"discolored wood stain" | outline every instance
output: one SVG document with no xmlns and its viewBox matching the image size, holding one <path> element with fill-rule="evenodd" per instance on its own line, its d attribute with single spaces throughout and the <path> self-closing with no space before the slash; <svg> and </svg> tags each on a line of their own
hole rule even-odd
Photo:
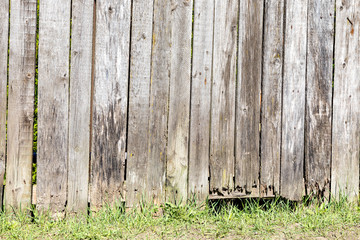
<svg viewBox="0 0 360 240">
<path fill-rule="evenodd" d="M 110 0 L 108 1 L 96 1 L 96 22 L 95 57 L 93 110 L 92 129 L 91 169 L 90 184 L 90 200 L 91 208 L 96 210 L 106 203 L 112 205 L 124 198 L 124 189 L 123 189 L 125 170 L 125 160 L 126 140 L 128 80 L 130 39 L 131 0 L 120 1 Z"/>
</svg>

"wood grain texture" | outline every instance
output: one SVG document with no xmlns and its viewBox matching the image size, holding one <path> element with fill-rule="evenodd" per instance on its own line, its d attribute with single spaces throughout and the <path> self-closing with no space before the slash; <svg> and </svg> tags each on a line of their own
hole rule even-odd
<svg viewBox="0 0 360 240">
<path fill-rule="evenodd" d="M 335 65 L 333 111 L 332 146 L 331 189 L 332 196 L 338 199 L 342 196 L 347 196 L 350 201 L 358 201 L 359 183 L 360 132 L 360 84 L 359 80 L 360 70 L 360 44 L 359 40 L 360 34 L 360 2 L 355 0 L 336 1 Z"/>
<path fill-rule="evenodd" d="M 156 204 L 165 203 L 165 186 L 166 166 L 167 144 L 168 105 L 171 64 L 171 2 L 166 0 L 156 0 L 154 3 L 154 20 L 152 41 L 152 57 L 151 74 L 150 97 L 149 139 L 149 149 L 147 173 L 147 191 L 146 199 Z"/>
<path fill-rule="evenodd" d="M 50 0 L 46 1 L 40 1 L 39 38 L 38 89 L 38 145 L 37 168 L 37 208 L 40 210 L 50 210 L 56 214 L 62 214 L 65 208 L 67 197 L 68 155 L 68 137 L 69 69 L 70 27 L 71 0 Z"/>
<path fill-rule="evenodd" d="M 291 200 L 300 200 L 304 193 L 304 178 L 303 174 L 304 162 L 304 131 L 305 109 L 305 89 L 306 75 L 307 19 L 307 1 L 287 0 L 286 5 L 285 47 L 284 66 L 283 95 L 282 130 L 281 188 L 281 196 Z"/>
<path fill-rule="evenodd" d="M 308 25 L 307 74 L 306 115 L 305 150 L 305 177 L 307 194 L 315 194 L 319 196 L 329 198 L 330 188 L 331 143 L 332 99 L 332 89 L 334 34 L 334 13 L 335 1 L 321 0 L 312 0 L 308 2 Z"/>
<path fill-rule="evenodd" d="M 68 162 L 69 166 L 68 175 L 68 210 L 72 212 L 86 212 L 88 205 L 89 166 L 90 146 L 89 147 L 90 131 L 90 115 L 92 64 L 93 15 L 94 7 L 94 0 L 72 0 L 72 30 L 71 53 L 70 93 L 69 120 L 69 158 Z"/>
<path fill-rule="evenodd" d="M 10 36 L 9 71 L 8 122 L 7 167 L 5 197 L 5 203 L 8 208 L 27 208 L 31 206 L 32 179 L 33 133 L 34 103 L 35 57 L 36 23 L 36 0 L 29 0 L 25 1 L 11 1 L 11 21 Z"/>
<path fill-rule="evenodd" d="M 150 98 L 151 61 L 152 38 L 153 16 L 153 1 L 143 0 L 133 1 L 132 17 L 131 52 L 130 70 L 129 101 L 128 146 L 128 150 L 126 189 L 126 206 L 131 207 L 137 205 L 147 193 L 147 172 L 149 148 L 149 118 L 150 114 L 149 110 Z"/>
<path fill-rule="evenodd" d="M 188 160 L 190 107 L 191 63 L 192 26 L 193 0 L 182 0 L 180 1 L 173 1 L 171 7 L 171 48 L 170 90 L 169 104 L 168 135 L 167 160 L 167 178 L 166 201 L 174 203 L 186 203 L 188 187 Z"/>
<path fill-rule="evenodd" d="M 91 175 L 90 198 L 91 206 L 94 210 L 100 207 L 105 203 L 114 204 L 124 198 L 123 188 L 125 167 L 126 130 L 127 120 L 129 52 L 130 34 L 131 0 L 126 0 L 122 1 L 108 0 L 108 1 L 96 1 L 96 28 L 95 63 L 94 95 L 93 104 L 91 167 Z"/>
<path fill-rule="evenodd" d="M 262 106 L 261 125 L 261 151 L 260 160 L 261 158 L 260 184 L 261 196 L 272 196 L 279 193 L 280 183 L 280 162 L 281 140 L 282 86 L 283 54 L 283 46 L 284 40 L 283 36 L 284 26 L 283 22 L 284 18 L 284 0 L 265 0 L 264 19 L 263 66 L 262 99 L 261 108 Z"/>
<path fill-rule="evenodd" d="M 211 133 L 210 160 L 210 191 L 212 194 L 223 195 L 229 194 L 234 188 L 234 181 L 233 183 L 234 172 L 235 116 L 235 101 L 236 69 L 237 24 L 238 16 L 238 1 L 230 0 L 225 2 L 217 0 L 215 2 L 214 37 L 213 68 L 212 91 Z"/>
<path fill-rule="evenodd" d="M 237 100 L 236 117 L 236 145 L 235 188 L 237 192 L 249 194 L 255 196 L 259 196 L 259 182 L 260 160 L 259 156 L 260 132 L 260 102 L 262 70 L 262 49 L 263 27 L 263 10 L 264 4 L 263 0 L 256 0 L 254 1 L 240 1 L 239 26 L 238 64 Z"/>
<path fill-rule="evenodd" d="M 7 96 L 7 71 L 8 49 L 8 36 L 9 14 L 9 0 L 4 0 L 0 2 L 0 206 L 4 205 L 3 204 L 3 185 L 5 172 L 6 150 L 6 118 Z"/>
<path fill-rule="evenodd" d="M 201 0 L 194 3 L 194 19 L 193 48 L 192 71 L 191 107 L 190 135 L 189 158 L 189 173 L 188 186 L 189 190 L 188 194 L 190 198 L 194 197 L 200 201 L 204 201 L 209 193 L 209 157 L 210 129 L 211 86 L 212 72 L 213 32 L 214 12 L 214 1 Z"/>
</svg>

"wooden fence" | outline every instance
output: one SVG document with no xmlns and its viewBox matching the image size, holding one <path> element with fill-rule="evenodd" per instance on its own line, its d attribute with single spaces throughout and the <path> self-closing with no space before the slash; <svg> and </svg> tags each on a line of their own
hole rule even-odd
<svg viewBox="0 0 360 240">
<path fill-rule="evenodd" d="M 353 200 L 357 198 L 359 190 L 360 102 L 360 0 L 260 0 L 41 0 L 0 0 L 0 179 L 6 174 L 4 197 L 5 206 L 28 207 L 32 202 L 33 125 L 36 115 L 38 130 L 36 208 L 57 211 L 83 211 L 89 206 L 96 209 L 107 203 L 126 200 L 126 206 L 133 206 L 143 199 L 157 204 L 167 201 L 178 203 L 194 197 L 200 201 L 206 198 L 261 197 L 282 196 L 291 200 L 299 200 L 305 195 L 314 193 L 324 197 L 346 195 Z M 34 99 L 38 100 L 38 111 L 34 116 Z M 35 89 L 35 78 L 39 83 Z M 37 20 L 37 6 L 40 14 Z"/>
</svg>

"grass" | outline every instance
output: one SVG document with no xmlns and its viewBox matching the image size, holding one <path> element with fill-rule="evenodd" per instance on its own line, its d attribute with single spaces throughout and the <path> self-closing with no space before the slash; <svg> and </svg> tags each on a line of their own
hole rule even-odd
<svg viewBox="0 0 360 240">
<path fill-rule="evenodd" d="M 9 214 L 0 213 L 0 239 L 7 239 L 150 239 L 282 239 L 313 239 L 317 237 L 324 237 L 328 239 L 344 238 L 349 239 L 360 239 L 360 208 L 345 201 L 318 204 L 314 202 L 303 202 L 297 204 L 280 199 L 264 201 L 252 200 L 225 202 L 211 202 L 207 204 L 199 205 L 192 203 L 182 206 L 167 204 L 161 206 L 143 205 L 139 208 L 125 211 L 123 207 L 105 207 L 98 211 L 85 216 L 69 216 L 59 220 L 54 220 L 47 214 L 40 214 L 35 211 L 32 217 L 23 213 Z"/>
</svg>

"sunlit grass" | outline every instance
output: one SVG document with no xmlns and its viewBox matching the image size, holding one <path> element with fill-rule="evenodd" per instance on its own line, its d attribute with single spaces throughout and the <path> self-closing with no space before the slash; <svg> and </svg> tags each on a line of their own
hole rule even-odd
<svg viewBox="0 0 360 240">
<path fill-rule="evenodd" d="M 49 214 L 40 214 L 35 210 L 31 216 L 23 212 L 0 214 L 0 238 L 41 239 L 131 239 L 135 238 L 142 239 L 208 239 L 227 238 L 267 239 L 290 238 L 312 239 L 316 237 L 324 237 L 332 239 L 342 237 L 356 239 L 360 236 L 360 208 L 343 200 L 338 202 L 322 203 L 310 202 L 295 203 L 280 199 L 272 200 L 216 201 L 201 204 L 191 203 L 184 205 L 167 204 L 160 206 L 156 206 L 149 204 L 142 204 L 138 208 L 126 209 L 121 205 L 114 207 L 105 206 L 100 211 L 82 215 L 68 216 L 60 220 L 53 220 Z"/>
</svg>

